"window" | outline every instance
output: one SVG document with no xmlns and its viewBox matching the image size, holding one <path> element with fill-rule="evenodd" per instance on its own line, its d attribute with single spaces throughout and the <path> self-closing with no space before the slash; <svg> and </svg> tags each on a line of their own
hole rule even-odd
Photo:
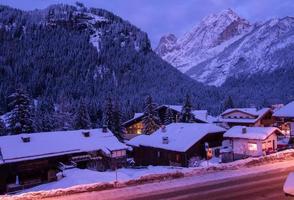
<svg viewBox="0 0 294 200">
<path fill-rule="evenodd" d="M 159 158 L 161 154 L 160 155 L 160 151 L 157 152 L 157 157 Z"/>
<path fill-rule="evenodd" d="M 257 151 L 257 144 L 255 143 L 248 143 L 248 150 L 251 151 Z"/>
<path fill-rule="evenodd" d="M 176 162 L 179 162 L 180 160 L 180 154 L 176 154 Z"/>
<path fill-rule="evenodd" d="M 116 151 L 112 151 L 111 157 L 113 158 L 122 157 L 126 155 L 126 151 L 124 150 L 120 150 Z"/>
</svg>

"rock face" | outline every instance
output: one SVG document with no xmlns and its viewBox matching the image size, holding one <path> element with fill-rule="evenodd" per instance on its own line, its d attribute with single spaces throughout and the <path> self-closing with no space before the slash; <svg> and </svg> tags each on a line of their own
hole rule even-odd
<svg viewBox="0 0 294 200">
<path fill-rule="evenodd" d="M 241 18 L 233 10 L 229 9 L 217 14 L 211 15 L 203 19 L 197 26 L 176 41 L 173 46 L 169 46 L 170 51 L 159 51 L 159 48 L 156 49 L 157 54 L 170 63 L 182 72 L 199 81 L 207 84 L 219 86 L 223 84 L 229 76 L 237 76 L 243 73 L 250 74 L 260 72 L 267 72 L 272 71 L 278 67 L 283 65 L 283 60 L 280 56 L 279 51 L 293 45 L 294 41 L 293 37 L 294 21 L 293 17 L 286 17 L 282 19 L 278 19 L 270 20 L 266 22 L 252 25 L 246 20 Z M 165 45 L 164 40 L 160 42 L 159 47 Z M 287 57 L 284 59 L 293 59 Z"/>
</svg>

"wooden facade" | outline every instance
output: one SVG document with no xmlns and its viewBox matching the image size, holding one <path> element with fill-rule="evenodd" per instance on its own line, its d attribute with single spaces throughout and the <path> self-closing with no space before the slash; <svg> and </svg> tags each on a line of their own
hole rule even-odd
<svg viewBox="0 0 294 200">
<path fill-rule="evenodd" d="M 155 165 L 166 165 L 187 167 L 189 165 L 189 161 L 192 157 L 196 157 L 205 158 L 206 156 L 205 146 L 205 142 L 208 142 L 210 147 L 220 147 L 222 140 L 223 136 L 223 132 L 219 132 L 221 133 L 216 133 L 208 134 L 192 146 L 185 152 L 180 152 L 159 148 L 149 147 L 145 146 L 133 147 L 133 155 L 136 165 L 142 166 Z"/>
</svg>

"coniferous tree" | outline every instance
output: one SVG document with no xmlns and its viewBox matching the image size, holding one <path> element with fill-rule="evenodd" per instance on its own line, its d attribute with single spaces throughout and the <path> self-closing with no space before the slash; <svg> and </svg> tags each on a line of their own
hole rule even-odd
<svg viewBox="0 0 294 200">
<path fill-rule="evenodd" d="M 167 108 L 165 112 L 164 119 L 164 124 L 167 125 L 173 123 L 174 119 L 173 118 L 173 113 L 171 109 L 169 108 Z"/>
<path fill-rule="evenodd" d="M 9 100 L 10 100 L 9 106 L 11 109 L 10 115 L 8 121 L 10 132 L 13 134 L 25 133 L 29 133 L 34 132 L 33 123 L 33 118 L 31 106 L 31 101 L 29 97 L 23 90 L 19 89 L 16 92 L 9 96 Z"/>
<path fill-rule="evenodd" d="M 79 105 L 76 111 L 74 119 L 74 128 L 77 129 L 90 129 L 91 127 L 91 123 L 87 107 L 84 101 L 80 101 Z"/>
<path fill-rule="evenodd" d="M 116 101 L 114 105 L 113 112 L 113 118 L 112 129 L 111 129 L 113 133 L 114 133 L 117 138 L 121 140 L 122 139 L 122 135 L 121 135 L 123 131 L 121 124 L 122 115 L 120 110 L 118 102 Z"/>
<path fill-rule="evenodd" d="M 113 126 L 113 107 L 112 100 L 109 96 L 106 101 L 106 102 L 103 114 L 103 126 L 105 126 L 109 129 L 111 130 Z"/>
<path fill-rule="evenodd" d="M 234 104 L 232 99 L 231 96 L 228 96 L 228 97 L 224 103 L 224 110 L 231 109 L 229 108 L 234 108 Z"/>
<path fill-rule="evenodd" d="M 155 131 L 160 127 L 159 120 L 158 115 L 157 117 L 157 113 L 155 110 L 155 103 L 154 105 L 151 95 L 147 96 L 145 103 L 145 108 L 144 112 L 143 125 L 144 125 L 143 132 L 145 134 L 151 134 Z"/>
<path fill-rule="evenodd" d="M 42 132 L 47 132 L 52 131 L 58 129 L 56 114 L 53 102 L 49 100 L 48 101 L 44 100 L 41 100 L 36 107 L 34 123 L 35 127 L 35 130 Z"/>
<path fill-rule="evenodd" d="M 191 104 L 189 95 L 186 95 L 185 101 L 183 105 L 182 111 L 180 117 L 180 122 L 188 123 L 192 122 L 193 118 L 192 110 L 192 106 Z"/>
<path fill-rule="evenodd" d="M 0 136 L 6 135 L 7 133 L 6 126 L 3 120 L 3 119 L 0 118 Z"/>
</svg>

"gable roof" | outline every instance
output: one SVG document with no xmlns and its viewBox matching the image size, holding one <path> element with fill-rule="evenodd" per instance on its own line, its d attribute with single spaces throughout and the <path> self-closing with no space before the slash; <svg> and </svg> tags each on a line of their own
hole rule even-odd
<svg viewBox="0 0 294 200">
<path fill-rule="evenodd" d="M 225 132 L 224 137 L 235 138 L 252 139 L 259 140 L 263 140 L 265 139 L 272 134 L 277 131 L 281 134 L 283 133 L 277 128 L 275 127 L 254 127 L 238 126 L 234 126 Z M 245 128 L 246 128 L 246 133 L 242 133 L 242 129 Z"/>
<path fill-rule="evenodd" d="M 90 136 L 86 137 L 82 134 L 83 130 L 67 131 L 48 132 L 27 134 L 23 134 L 8 136 L 4 136 L 0 137 L 0 156 L 0 162 L 5 163 L 15 162 L 25 160 L 30 160 L 45 157 L 51 157 L 55 156 L 82 152 L 86 152 L 100 150 L 107 154 L 111 151 L 116 150 L 127 149 L 127 146 L 120 142 L 118 140 L 109 130 L 106 133 L 102 132 L 102 129 L 93 129 L 91 130 L 85 130 L 90 132 Z M 22 137 L 30 137 L 30 142 L 26 143 L 22 142 Z"/>
<path fill-rule="evenodd" d="M 246 124 L 255 123 L 259 120 L 267 113 L 271 111 L 271 109 L 269 108 L 263 108 L 259 110 L 253 109 L 244 108 L 242 109 L 237 108 L 235 109 L 229 109 L 221 114 L 217 119 L 216 122 L 221 122 L 238 123 L 242 123 Z M 231 112 L 232 112 L 236 111 L 245 112 L 251 115 L 257 117 L 253 119 L 249 118 L 223 118 L 223 115 L 225 115 Z"/>
<path fill-rule="evenodd" d="M 274 112 L 273 116 L 278 117 L 287 117 L 294 118 L 294 101 L 293 101 L 289 103 L 283 107 Z"/>
<path fill-rule="evenodd" d="M 164 132 L 160 129 L 150 135 L 141 135 L 134 138 L 127 142 L 128 145 L 135 146 L 137 147 L 142 146 L 158 148 L 174 151 L 181 152 L 185 152 L 204 137 L 208 134 L 215 134 L 225 132 L 225 129 L 222 128 L 213 124 L 199 123 L 173 123 L 166 126 L 166 130 Z M 168 144 L 162 144 L 163 137 L 168 137 Z"/>
</svg>

